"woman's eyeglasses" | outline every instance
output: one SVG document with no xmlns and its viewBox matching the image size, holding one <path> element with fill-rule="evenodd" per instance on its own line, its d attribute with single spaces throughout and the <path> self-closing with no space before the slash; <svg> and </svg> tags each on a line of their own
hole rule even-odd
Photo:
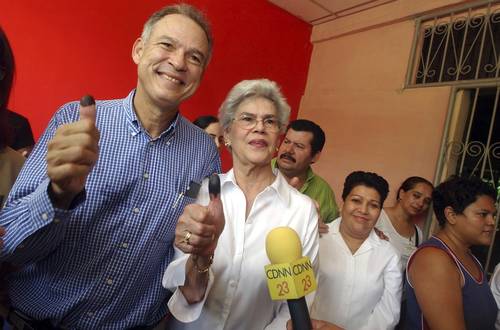
<svg viewBox="0 0 500 330">
<path fill-rule="evenodd" d="M 281 129 L 281 125 L 278 120 L 274 117 L 269 117 L 258 119 L 254 116 L 246 115 L 242 115 L 234 119 L 233 119 L 236 124 L 243 129 L 250 130 L 256 127 L 257 123 L 261 122 L 265 130 L 273 133 L 277 132 Z"/>
</svg>

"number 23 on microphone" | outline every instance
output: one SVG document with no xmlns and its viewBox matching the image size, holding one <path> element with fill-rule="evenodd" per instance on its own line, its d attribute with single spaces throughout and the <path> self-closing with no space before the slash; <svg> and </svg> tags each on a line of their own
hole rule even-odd
<svg viewBox="0 0 500 330">
<path fill-rule="evenodd" d="M 277 300 L 298 299 L 308 294 L 316 289 L 317 285 L 312 266 L 309 257 L 304 257 L 290 263 L 272 264 L 265 266 L 265 270 L 269 289 L 272 300 Z"/>
</svg>

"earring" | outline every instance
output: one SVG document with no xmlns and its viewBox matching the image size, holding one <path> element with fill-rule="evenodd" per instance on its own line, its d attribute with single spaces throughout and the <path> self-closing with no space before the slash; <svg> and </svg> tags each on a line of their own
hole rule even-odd
<svg viewBox="0 0 500 330">
<path fill-rule="evenodd" d="M 227 140 L 224 142 L 224 144 L 226 147 L 230 147 L 231 146 L 231 142 Z"/>
</svg>

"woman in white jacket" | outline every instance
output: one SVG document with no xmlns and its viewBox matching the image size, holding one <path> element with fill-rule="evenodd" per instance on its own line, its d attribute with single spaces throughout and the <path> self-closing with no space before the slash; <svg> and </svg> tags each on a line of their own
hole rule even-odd
<svg viewBox="0 0 500 330">
<path fill-rule="evenodd" d="M 329 329 L 371 329 L 393 329 L 399 320 L 402 279 L 399 254 L 389 242 L 379 238 L 373 229 L 378 218 L 388 191 L 388 185 L 385 179 L 374 173 L 358 171 L 350 174 L 345 181 L 342 195 L 343 203 L 341 210 L 341 217 L 329 224 L 329 232 L 320 238 L 320 265 L 318 289 L 312 308 L 311 318 L 330 322 Z"/>
<path fill-rule="evenodd" d="M 202 185 L 196 203 L 187 206 L 177 225 L 176 234 L 176 246 L 185 253 L 178 250 L 175 260 L 169 264 L 163 279 L 163 286 L 173 292 L 168 306 L 172 316 L 168 329 L 284 329 L 289 316 L 286 301 L 274 301 L 270 299 L 264 268 L 270 262 L 266 254 L 265 243 L 267 234 L 276 227 L 285 226 L 293 228 L 298 234 L 303 245 L 303 254 L 311 259 L 313 266 L 317 265 L 317 259 L 319 247 L 317 226 L 318 216 L 312 200 L 291 187 L 280 173 L 272 169 L 271 162 L 279 142 L 279 138 L 288 121 L 289 108 L 275 83 L 265 79 L 243 81 L 233 87 L 220 109 L 219 118 L 224 130 L 225 145 L 229 147 L 233 160 L 233 169 L 220 177 L 221 184 L 220 197 L 210 200 L 206 181 Z"/>
</svg>

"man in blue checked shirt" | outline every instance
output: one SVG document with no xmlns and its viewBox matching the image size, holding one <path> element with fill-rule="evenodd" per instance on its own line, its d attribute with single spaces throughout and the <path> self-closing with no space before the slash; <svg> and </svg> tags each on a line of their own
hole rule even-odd
<svg viewBox="0 0 500 330">
<path fill-rule="evenodd" d="M 197 192 L 195 183 L 220 169 L 220 159 L 215 145 L 208 135 L 194 126 L 179 113 L 179 105 L 196 91 L 211 54 L 212 38 L 207 22 L 199 11 L 189 5 L 176 5 L 163 8 L 152 15 L 145 25 L 141 36 L 134 42 L 132 56 L 138 67 L 138 80 L 136 89 L 123 99 L 94 102 L 91 97 L 83 97 L 80 105 L 76 102 L 66 104 L 57 111 L 24 167 L 10 194 L 5 208 L 0 215 L 0 226 L 6 230 L 0 255 L 0 261 L 10 263 L 20 269 L 8 276 L 7 286 L 11 303 L 10 322 L 19 327 L 89 329 L 152 329 L 167 313 L 168 291 L 162 288 L 161 278 L 173 255 L 173 242 L 177 220 L 186 204 L 193 202 Z"/>
</svg>

